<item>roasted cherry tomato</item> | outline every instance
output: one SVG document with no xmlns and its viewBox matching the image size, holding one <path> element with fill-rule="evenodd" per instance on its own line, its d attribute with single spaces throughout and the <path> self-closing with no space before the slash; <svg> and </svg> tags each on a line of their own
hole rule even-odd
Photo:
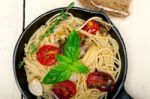
<svg viewBox="0 0 150 99">
<path fill-rule="evenodd" d="M 100 30 L 99 24 L 95 21 L 93 20 L 89 21 L 83 28 L 83 30 L 84 30 L 92 34 L 96 34 L 97 31 Z"/>
<path fill-rule="evenodd" d="M 90 73 L 87 78 L 86 83 L 87 81 L 87 86 L 90 88 L 95 88 L 99 89 L 99 90 L 104 92 L 107 91 L 112 91 L 114 88 L 114 82 L 110 74 L 104 72 L 96 71 L 91 73 Z"/>
<path fill-rule="evenodd" d="M 39 62 L 43 65 L 49 66 L 55 63 L 56 61 L 55 55 L 58 54 L 59 50 L 57 47 L 50 45 L 43 45 L 43 46 L 39 48 L 37 54 L 36 52 L 36 57 Z"/>
<path fill-rule="evenodd" d="M 75 83 L 71 81 L 67 80 L 65 81 L 64 81 L 54 85 L 52 88 L 52 90 L 56 95 L 59 99 L 69 99 L 75 95 L 76 93 L 77 92 Z"/>
</svg>

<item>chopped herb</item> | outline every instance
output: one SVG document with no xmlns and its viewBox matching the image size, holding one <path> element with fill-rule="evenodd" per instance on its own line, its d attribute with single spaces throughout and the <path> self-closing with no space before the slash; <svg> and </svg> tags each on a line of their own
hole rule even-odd
<svg viewBox="0 0 150 99">
<path fill-rule="evenodd" d="M 64 13 L 64 10 L 62 10 L 59 17 L 55 20 L 54 21 L 50 27 L 48 29 L 43 35 L 41 35 L 39 39 L 41 40 L 45 37 L 48 37 L 52 32 L 53 34 L 55 27 L 56 29 L 56 26 L 60 24 L 61 21 L 67 19 L 68 15 L 69 14 L 67 14 L 69 10 L 73 7 L 75 3 L 73 1 L 72 4 L 71 2 L 69 6 L 68 6 L 66 11 Z"/>
<path fill-rule="evenodd" d="M 62 18 L 62 19 L 66 20 L 68 16 L 68 14 L 66 14 L 66 11 L 65 13 L 63 9 L 60 14 L 60 15 Z"/>
<path fill-rule="evenodd" d="M 73 2 L 71 3 L 70 3 L 66 11 L 67 12 L 74 7 L 75 3 Z"/>
<path fill-rule="evenodd" d="M 37 50 L 37 46 L 33 43 L 32 42 L 30 46 L 31 50 L 30 54 L 32 54 L 36 53 L 38 49 Z"/>
<path fill-rule="evenodd" d="M 25 64 L 25 62 L 24 61 L 20 61 L 19 64 L 19 69 L 21 69 Z"/>
<path fill-rule="evenodd" d="M 65 13 L 63 9 L 60 14 L 60 16 L 63 18 L 61 19 L 65 19 L 63 20 L 67 19 L 68 15 L 69 14 L 67 14 L 70 9 L 72 9 L 75 4 L 73 1 L 72 4 L 71 2 L 67 8 L 67 9 Z"/>
<path fill-rule="evenodd" d="M 89 71 L 88 66 L 87 68 L 84 64 L 80 63 L 78 57 L 79 59 L 80 45 L 80 41 L 78 33 L 74 30 L 73 30 L 68 37 L 66 43 L 64 47 L 64 55 L 57 55 L 56 57 L 58 64 L 58 65 L 52 68 L 47 74 L 44 78 L 42 82 L 45 84 L 53 84 L 67 80 L 70 78 L 73 72 L 80 73 L 88 73 Z"/>
<path fill-rule="evenodd" d="M 41 35 L 40 39 L 44 39 L 42 38 L 47 37 L 50 35 L 51 32 L 52 34 L 56 26 L 60 23 L 61 19 L 56 19 L 48 29 L 46 33 L 42 35 Z"/>
</svg>

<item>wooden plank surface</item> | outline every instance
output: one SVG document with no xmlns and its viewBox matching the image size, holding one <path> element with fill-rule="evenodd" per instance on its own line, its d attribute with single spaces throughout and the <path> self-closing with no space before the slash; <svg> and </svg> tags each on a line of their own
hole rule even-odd
<svg viewBox="0 0 150 99">
<path fill-rule="evenodd" d="M 20 93 L 16 84 L 14 77 L 12 62 L 13 52 L 14 47 L 17 40 L 22 30 L 21 28 L 22 24 L 22 1 L 18 2 L 18 0 L 1 0 L 0 3 L 0 28 L 1 32 L 0 33 L 0 99 L 20 99 L 21 94 Z"/>
<path fill-rule="evenodd" d="M 150 87 L 149 85 L 150 81 L 149 76 L 150 78 L 150 59 L 149 55 L 150 51 L 150 17 L 150 1 L 148 0 L 134 0 L 132 1 L 131 10 L 131 14 L 127 19 L 123 20 L 112 18 L 111 18 L 114 23 L 121 33 L 122 36 L 125 42 L 127 48 L 129 65 L 128 70 L 127 78 L 125 84 L 125 88 L 130 95 L 136 99 L 150 99 L 150 95 L 149 93 Z M 21 99 L 21 95 L 19 91 L 15 81 L 13 72 L 12 59 L 14 47 L 18 38 L 21 33 L 22 29 L 22 6 L 23 0 L 1 0 L 0 7 L 0 30 L 1 28 L 0 35 L 0 99 Z M 70 2 L 74 1 L 76 2 L 76 6 L 80 6 L 77 0 L 26 0 L 26 26 L 34 19 L 40 15 L 41 14 L 49 10 L 59 7 L 67 6 Z"/>
</svg>

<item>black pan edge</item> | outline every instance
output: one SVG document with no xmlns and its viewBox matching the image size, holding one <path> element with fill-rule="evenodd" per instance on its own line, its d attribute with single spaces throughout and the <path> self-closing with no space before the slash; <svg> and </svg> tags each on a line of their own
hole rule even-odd
<svg viewBox="0 0 150 99">
<path fill-rule="evenodd" d="M 107 15 L 103 12 L 99 12 L 85 9 L 84 8 L 74 7 L 73 10 L 79 10 L 93 14 L 101 14 L 107 19 L 109 23 L 113 25 L 112 29 L 113 29 L 118 37 L 121 41 L 121 44 L 123 48 L 123 52 L 125 57 L 125 68 L 123 72 L 123 76 L 122 81 L 118 88 L 118 90 L 112 98 L 113 99 L 115 99 L 119 93 L 122 88 L 123 88 L 125 79 L 126 79 L 127 70 L 128 66 L 127 68 L 128 64 L 127 57 L 127 53 L 125 45 L 120 33 L 118 30 L 113 24 Z M 45 13 L 41 15 L 31 22 L 25 29 L 25 31 L 23 31 L 17 41 L 16 45 L 14 49 L 13 58 L 13 69 L 15 77 L 16 82 L 19 89 L 25 98 L 28 99 L 28 98 L 25 94 L 21 88 L 20 83 L 19 85 L 18 79 L 16 73 L 16 67 L 15 63 L 16 59 L 15 60 L 16 56 L 18 47 L 20 42 L 24 35 L 24 34 L 28 29 L 29 28 L 38 20 L 42 17 L 48 14 L 49 13 L 57 12 L 58 11 L 64 9 L 66 9 L 66 7 L 61 7 L 63 8 L 57 8 L 53 10 L 49 11 L 48 11 Z"/>
</svg>

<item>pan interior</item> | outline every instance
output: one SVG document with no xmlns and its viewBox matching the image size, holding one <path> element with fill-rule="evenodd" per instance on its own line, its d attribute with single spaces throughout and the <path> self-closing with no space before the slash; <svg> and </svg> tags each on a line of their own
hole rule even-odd
<svg viewBox="0 0 150 99">
<path fill-rule="evenodd" d="M 19 38 L 14 51 L 13 61 L 14 69 L 15 78 L 17 83 L 20 90 L 24 96 L 25 98 L 32 99 L 36 98 L 35 96 L 30 93 L 28 89 L 28 85 L 25 71 L 23 68 L 21 69 L 18 68 L 18 65 L 20 61 L 22 61 L 24 54 L 24 44 L 28 42 L 30 38 L 37 29 L 42 25 L 44 25 L 47 20 L 54 15 L 59 12 L 63 9 L 66 9 L 64 8 L 60 8 L 47 12 L 44 14 L 35 19 L 34 21 L 29 24 L 29 25 L 21 35 L 20 38 Z M 124 43 L 122 39 L 118 30 L 114 27 L 113 27 L 110 32 L 110 35 L 115 39 L 116 39 L 119 45 L 119 50 L 121 58 L 122 63 L 122 67 L 120 75 L 118 80 L 115 86 L 115 90 L 112 92 L 108 93 L 108 99 L 116 97 L 120 90 L 123 86 L 126 75 L 127 69 L 127 55 Z M 98 16 L 102 18 L 106 21 L 112 24 L 112 22 L 110 20 L 104 13 L 100 12 L 95 12 L 79 8 L 73 8 L 70 12 L 75 16 L 86 20 L 91 17 L 96 16 Z"/>
</svg>

